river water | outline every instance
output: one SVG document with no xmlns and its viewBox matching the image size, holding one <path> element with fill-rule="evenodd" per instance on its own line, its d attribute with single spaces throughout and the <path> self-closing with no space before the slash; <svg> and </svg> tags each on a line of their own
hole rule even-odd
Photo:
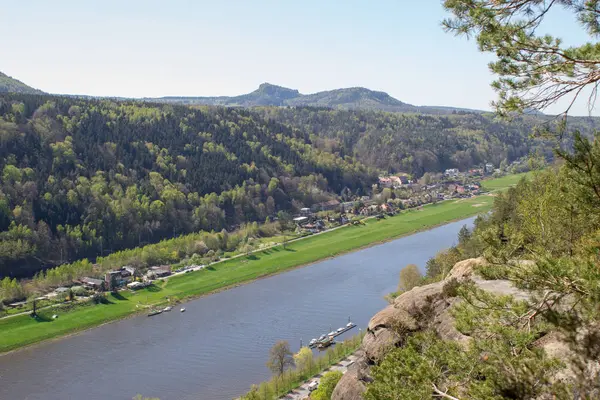
<svg viewBox="0 0 600 400">
<path fill-rule="evenodd" d="M 78 399 L 93 400 L 130 399 L 138 393 L 163 400 L 229 400 L 245 392 L 251 384 L 268 379 L 270 374 L 265 365 L 270 347 L 278 340 L 289 340 L 293 351 L 299 348 L 301 339 L 305 342 L 346 324 L 349 316 L 363 330 L 374 313 L 386 306 L 384 296 L 396 288 L 400 269 L 411 262 L 423 269 L 426 261 L 437 252 L 454 244 L 459 230 L 465 224 L 472 225 L 472 218 L 324 261 L 189 302 L 183 314 L 177 310 L 151 318 L 140 316 L 110 324 L 61 340 L 47 343 L 0 357 L 0 400 L 26 400 Z M 356 328 L 338 338 L 358 333 Z"/>
</svg>

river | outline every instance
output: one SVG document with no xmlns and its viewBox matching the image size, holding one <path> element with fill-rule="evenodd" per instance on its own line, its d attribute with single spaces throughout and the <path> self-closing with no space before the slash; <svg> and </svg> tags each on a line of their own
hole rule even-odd
<svg viewBox="0 0 600 400">
<path fill-rule="evenodd" d="M 427 260 L 437 252 L 454 244 L 459 230 L 465 224 L 472 225 L 471 218 L 300 268 L 189 302 L 185 314 L 175 310 L 152 318 L 140 316 L 116 322 L 61 340 L 46 343 L 0 357 L 0 399 L 19 400 L 85 399 L 89 400 L 130 399 L 138 393 L 163 400 L 229 400 L 245 392 L 251 384 L 268 379 L 270 374 L 265 365 L 270 347 L 278 340 L 288 340 L 293 350 L 299 349 L 301 339 L 306 343 L 312 338 L 346 324 L 349 317 L 363 329 L 374 314 L 386 305 L 384 296 L 396 288 L 400 269 L 411 262 L 423 269 Z M 338 339 L 359 332 L 355 328 Z"/>
</svg>

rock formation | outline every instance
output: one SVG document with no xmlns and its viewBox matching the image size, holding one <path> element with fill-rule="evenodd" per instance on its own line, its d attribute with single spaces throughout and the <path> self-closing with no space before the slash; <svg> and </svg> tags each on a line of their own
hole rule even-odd
<svg viewBox="0 0 600 400">
<path fill-rule="evenodd" d="M 371 366 L 379 363 L 393 346 L 401 346 L 403 341 L 410 333 L 427 329 L 433 330 L 442 339 L 466 344 L 472 339 L 455 329 L 453 318 L 450 314 L 450 308 L 460 300 L 452 290 L 451 285 L 469 280 L 482 289 L 498 295 L 511 295 L 518 299 L 528 299 L 527 293 L 514 287 L 509 280 L 485 280 L 473 273 L 474 268 L 485 263 L 483 257 L 459 262 L 453 268 L 445 280 L 415 288 L 398 296 L 394 302 L 376 314 L 370 321 L 363 341 L 359 360 L 350 368 L 337 385 L 332 396 L 332 400 L 360 400 L 371 378 L 369 374 Z M 550 355 L 564 357 L 569 350 L 560 336 L 555 333 L 551 333 L 539 339 L 539 346 L 547 350 Z"/>
</svg>

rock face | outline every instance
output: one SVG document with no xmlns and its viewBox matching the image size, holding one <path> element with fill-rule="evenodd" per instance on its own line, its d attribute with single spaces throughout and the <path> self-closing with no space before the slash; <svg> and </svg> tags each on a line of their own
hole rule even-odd
<svg viewBox="0 0 600 400">
<path fill-rule="evenodd" d="M 504 280 L 485 280 L 474 274 L 474 268 L 485 264 L 483 257 L 459 262 L 453 268 L 445 280 L 425 286 L 415 288 L 397 297 L 393 303 L 376 314 L 369 322 L 367 331 L 362 343 L 363 352 L 361 357 L 343 377 L 334 390 L 331 400 L 361 400 L 367 384 L 371 379 L 369 373 L 371 366 L 380 362 L 391 348 L 400 345 L 410 333 L 431 328 L 440 338 L 466 344 L 472 339 L 462 334 L 455 328 L 453 319 L 450 314 L 450 308 L 460 300 L 452 290 L 452 286 L 456 281 L 461 282 L 469 280 L 482 289 L 498 295 L 511 295 L 518 299 L 527 299 L 529 294 L 514 287 L 511 282 Z M 559 336 L 547 335 L 546 340 L 540 342 L 539 346 L 544 348 L 554 355 L 559 355 L 567 351 Z"/>
</svg>

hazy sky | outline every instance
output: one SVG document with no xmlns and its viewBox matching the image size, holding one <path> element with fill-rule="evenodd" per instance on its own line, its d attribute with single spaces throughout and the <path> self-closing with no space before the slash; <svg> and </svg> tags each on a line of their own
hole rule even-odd
<svg viewBox="0 0 600 400">
<path fill-rule="evenodd" d="M 486 109 L 495 95 L 488 85 L 493 79 L 486 66 L 492 57 L 478 52 L 475 42 L 444 33 L 439 24 L 445 15 L 440 0 L 288 1 L 247 0 L 239 1 L 130 0 L 74 1 L 15 1 L 3 0 L 0 15 L 0 71 L 47 92 L 132 97 L 178 95 L 195 96 L 243 94 L 254 90 L 260 83 L 267 82 L 297 89 L 303 94 L 343 87 L 361 86 L 386 92 L 400 100 L 417 105 L 442 105 Z M 566 43 L 579 43 L 586 39 L 578 25 L 566 14 L 550 21 L 553 31 L 564 37 Z M 573 114 L 588 114 L 585 105 L 580 104 Z"/>
</svg>

